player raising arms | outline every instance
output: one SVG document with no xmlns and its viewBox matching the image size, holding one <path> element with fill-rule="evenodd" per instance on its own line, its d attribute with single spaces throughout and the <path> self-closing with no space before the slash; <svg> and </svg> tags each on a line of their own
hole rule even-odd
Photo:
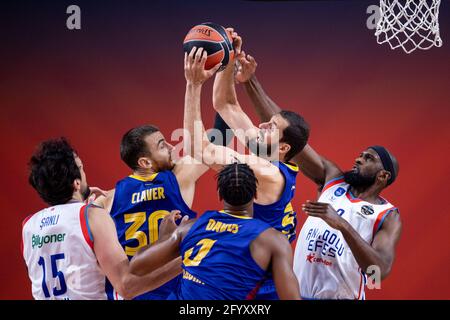
<svg viewBox="0 0 450 320">
<path fill-rule="evenodd" d="M 118 241 L 114 222 L 105 210 L 85 203 L 90 193 L 81 159 L 65 139 L 43 141 L 31 158 L 29 182 L 45 202 L 51 205 L 24 220 L 22 229 L 23 253 L 32 285 L 32 294 L 35 299 L 96 299 L 106 299 L 105 284 L 105 275 L 120 295 L 128 299 L 157 287 L 171 279 L 181 272 L 179 259 L 170 262 L 165 266 L 153 272 L 139 276 L 130 273 L 130 263 Z"/>
<path fill-rule="evenodd" d="M 309 144 L 293 159 L 300 164 L 300 170 L 320 187 L 321 193 L 318 201 L 308 201 L 302 208 L 309 216 L 302 228 L 295 250 L 294 270 L 300 283 L 302 297 L 318 299 L 364 299 L 365 272 L 378 270 L 382 279 L 388 276 L 392 268 L 395 255 L 395 249 L 400 237 L 402 226 L 398 209 L 379 195 L 383 190 L 395 181 L 399 169 L 397 159 L 383 146 L 372 146 L 362 151 L 356 159 L 351 171 L 344 172 L 335 164 L 317 153 Z M 240 66 L 236 78 L 239 82 L 243 82 L 257 112 L 264 122 L 272 118 L 282 110 L 267 96 L 254 74 L 257 65 L 254 58 L 242 52 L 239 58 Z M 242 109 L 237 112 L 229 112 L 229 117 L 242 118 Z M 228 123 L 233 127 L 233 122 Z"/>
<path fill-rule="evenodd" d="M 273 274 L 279 298 L 292 300 L 300 298 L 298 283 L 292 269 L 292 251 L 289 243 L 283 235 L 260 220 L 253 218 L 253 200 L 256 196 L 258 181 L 249 166 L 245 164 L 234 163 L 224 167 L 217 175 L 217 189 L 224 209 L 220 211 L 207 211 L 199 218 L 182 223 L 168 239 L 142 249 L 133 259 L 133 272 L 139 274 L 151 271 L 155 266 L 175 258 L 181 253 L 183 260 L 183 277 L 175 291 L 170 295 L 168 299 L 185 300 L 236 300 L 253 299 L 259 287 L 268 275 L 268 270 Z M 162 224 L 171 224 L 174 229 L 175 214 L 171 213 Z"/>
<path fill-rule="evenodd" d="M 267 122 L 260 124 L 259 128 L 255 127 L 250 119 L 242 110 L 237 99 L 234 77 L 234 61 L 231 61 L 224 71 L 216 74 L 214 85 L 213 100 L 214 108 L 231 128 L 235 131 L 236 135 L 240 141 L 254 151 L 254 158 L 260 157 L 258 161 L 271 170 L 270 174 L 266 175 L 260 170 L 253 168 L 260 182 L 258 189 L 258 196 L 254 204 L 255 208 L 254 217 L 266 222 L 287 236 L 290 242 L 295 241 L 297 220 L 296 214 L 290 202 L 294 196 L 296 185 L 296 177 L 299 170 L 297 165 L 294 161 L 294 156 L 300 152 L 306 144 L 309 136 L 309 126 L 301 116 L 294 112 L 288 111 L 280 111 Z M 273 282 L 270 278 L 261 288 L 256 299 L 277 299 Z M 238 57 L 243 41 L 233 29 L 227 28 L 232 35 Z M 236 132 L 236 130 L 245 131 L 245 136 Z"/>
<path fill-rule="evenodd" d="M 162 219 L 173 210 L 179 210 L 182 216 L 196 217 L 196 213 L 191 210 L 195 189 L 196 180 L 209 168 L 199 163 L 195 163 L 191 157 L 184 157 L 175 163 L 172 159 L 173 146 L 167 142 L 158 128 L 152 125 L 145 125 L 131 129 L 125 133 L 121 141 L 120 152 L 121 158 L 134 173 L 117 182 L 115 188 L 108 192 L 108 196 L 99 198 L 95 203 L 109 211 L 115 222 L 120 243 L 130 260 L 140 248 L 156 242 L 159 238 L 158 231 L 159 225 Z M 135 299 L 149 299 L 164 300 L 175 287 L 178 280 L 178 277 L 158 288 Z M 120 299 L 111 284 L 107 283 L 108 299 Z"/>
</svg>

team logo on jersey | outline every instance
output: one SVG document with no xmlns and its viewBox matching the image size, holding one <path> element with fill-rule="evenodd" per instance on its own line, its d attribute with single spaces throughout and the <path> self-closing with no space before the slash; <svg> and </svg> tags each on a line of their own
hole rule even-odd
<svg viewBox="0 0 450 320">
<path fill-rule="evenodd" d="M 374 210 L 372 206 L 367 205 L 363 205 L 361 208 L 361 213 L 363 213 L 365 215 L 370 215 L 374 214 Z"/>
<path fill-rule="evenodd" d="M 343 195 L 344 193 L 345 195 L 345 189 L 341 187 L 339 187 L 334 193 L 335 196 L 339 197 Z"/>
</svg>

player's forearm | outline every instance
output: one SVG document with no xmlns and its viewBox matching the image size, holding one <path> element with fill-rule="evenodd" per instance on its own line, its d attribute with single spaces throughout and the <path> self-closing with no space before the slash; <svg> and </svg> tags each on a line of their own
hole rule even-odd
<svg viewBox="0 0 450 320">
<path fill-rule="evenodd" d="M 202 153 L 202 148 L 198 147 L 202 145 L 202 139 L 204 139 L 204 129 L 202 121 L 201 112 L 201 105 L 200 107 L 202 84 L 193 84 L 187 81 L 186 88 L 185 98 L 184 121 L 184 128 L 189 134 L 190 138 L 184 139 L 184 145 L 185 151 L 192 157 L 197 160 L 201 159 Z"/>
<path fill-rule="evenodd" d="M 238 104 L 237 96 L 235 88 L 234 79 L 234 66 L 231 61 L 225 70 L 216 74 L 214 82 L 213 91 L 213 105 L 216 111 L 219 112 L 225 108 Z"/>
<path fill-rule="evenodd" d="M 157 288 L 166 283 L 174 278 L 182 272 L 181 263 L 181 257 L 177 257 L 179 258 L 174 259 L 161 267 L 149 273 L 144 274 L 140 276 L 132 273 L 127 273 L 124 277 L 122 285 L 121 291 L 122 292 L 118 291 L 121 296 L 126 299 L 131 299 L 146 292 L 153 290 Z"/>
<path fill-rule="evenodd" d="M 149 273 L 161 267 L 174 259 L 178 256 L 178 241 L 177 237 L 173 236 L 168 239 L 143 248 L 137 252 L 130 262 L 130 272 L 136 275 L 141 275 Z"/>
<path fill-rule="evenodd" d="M 390 263 L 377 251 L 359 235 L 357 231 L 344 219 L 342 219 L 342 224 L 339 229 L 343 235 L 345 240 L 349 246 L 355 259 L 363 272 L 367 272 L 368 266 L 379 266 L 381 273 L 381 277 L 382 279 L 386 277 L 390 271 Z"/>
<path fill-rule="evenodd" d="M 244 87 L 254 106 L 255 110 L 262 121 L 269 121 L 272 116 L 280 112 L 281 108 L 266 94 L 261 85 L 254 74 L 252 76 L 248 81 L 244 83 Z"/>
</svg>

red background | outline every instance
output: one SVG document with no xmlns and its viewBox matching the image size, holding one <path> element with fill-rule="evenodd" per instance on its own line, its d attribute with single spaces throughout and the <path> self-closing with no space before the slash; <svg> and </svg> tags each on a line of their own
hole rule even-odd
<svg viewBox="0 0 450 320">
<path fill-rule="evenodd" d="M 244 49 L 255 56 L 259 64 L 257 75 L 272 98 L 285 108 L 302 113 L 312 126 L 311 145 L 346 169 L 350 167 L 357 154 L 371 144 L 385 145 L 397 156 L 401 168 L 397 182 L 384 192 L 384 196 L 400 208 L 404 227 L 392 273 L 382 284 L 382 290 L 367 290 L 367 299 L 450 299 L 449 273 L 450 255 L 448 234 L 450 219 L 446 198 L 448 193 L 449 119 L 450 3 L 444 0 L 441 6 L 441 33 L 444 47 L 408 54 L 377 45 L 372 31 L 366 28 L 366 7 L 378 1 L 227 2 L 123 1 L 75 1 L 82 9 L 82 30 L 72 32 L 65 28 L 67 1 L 18 2 L 2 7 L 1 31 L 0 120 L 3 178 L 0 196 L 0 205 L 2 213 L 0 299 L 31 299 L 30 285 L 20 252 L 21 220 L 45 206 L 27 182 L 27 162 L 37 144 L 44 139 L 60 136 L 68 137 L 83 159 L 90 184 L 108 189 L 129 172 L 118 156 L 121 135 L 131 127 L 147 123 L 157 124 L 169 140 L 171 131 L 182 126 L 184 87 L 181 41 L 188 29 L 199 22 L 210 21 L 235 27 L 244 38 Z M 218 207 L 212 173 L 207 173 L 199 182 L 193 208 L 199 211 Z M 306 216 L 300 212 L 300 204 L 315 197 L 315 185 L 300 174 L 294 205 L 298 212 L 300 227 Z M 212 126 L 211 82 L 203 90 L 203 115 L 207 127 Z M 240 102 L 257 123 L 244 92 L 239 88 Z"/>
</svg>

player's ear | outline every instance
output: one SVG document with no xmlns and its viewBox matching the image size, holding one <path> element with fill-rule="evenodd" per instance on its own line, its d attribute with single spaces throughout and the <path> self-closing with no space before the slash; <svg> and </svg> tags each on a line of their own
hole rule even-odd
<svg viewBox="0 0 450 320">
<path fill-rule="evenodd" d="M 290 151 L 291 147 L 289 144 L 282 142 L 280 142 L 279 147 L 279 149 L 281 153 L 286 154 Z"/>
<path fill-rule="evenodd" d="M 77 192 L 81 190 L 81 179 L 75 179 L 73 183 L 74 192 Z"/>
<path fill-rule="evenodd" d="M 377 179 L 385 186 L 387 186 L 387 184 L 391 176 L 391 173 L 388 171 L 384 170 L 380 170 L 377 175 Z"/>
<path fill-rule="evenodd" d="M 152 164 L 149 158 L 145 157 L 140 157 L 137 162 L 138 166 L 144 169 L 148 169 L 152 168 Z"/>
</svg>

